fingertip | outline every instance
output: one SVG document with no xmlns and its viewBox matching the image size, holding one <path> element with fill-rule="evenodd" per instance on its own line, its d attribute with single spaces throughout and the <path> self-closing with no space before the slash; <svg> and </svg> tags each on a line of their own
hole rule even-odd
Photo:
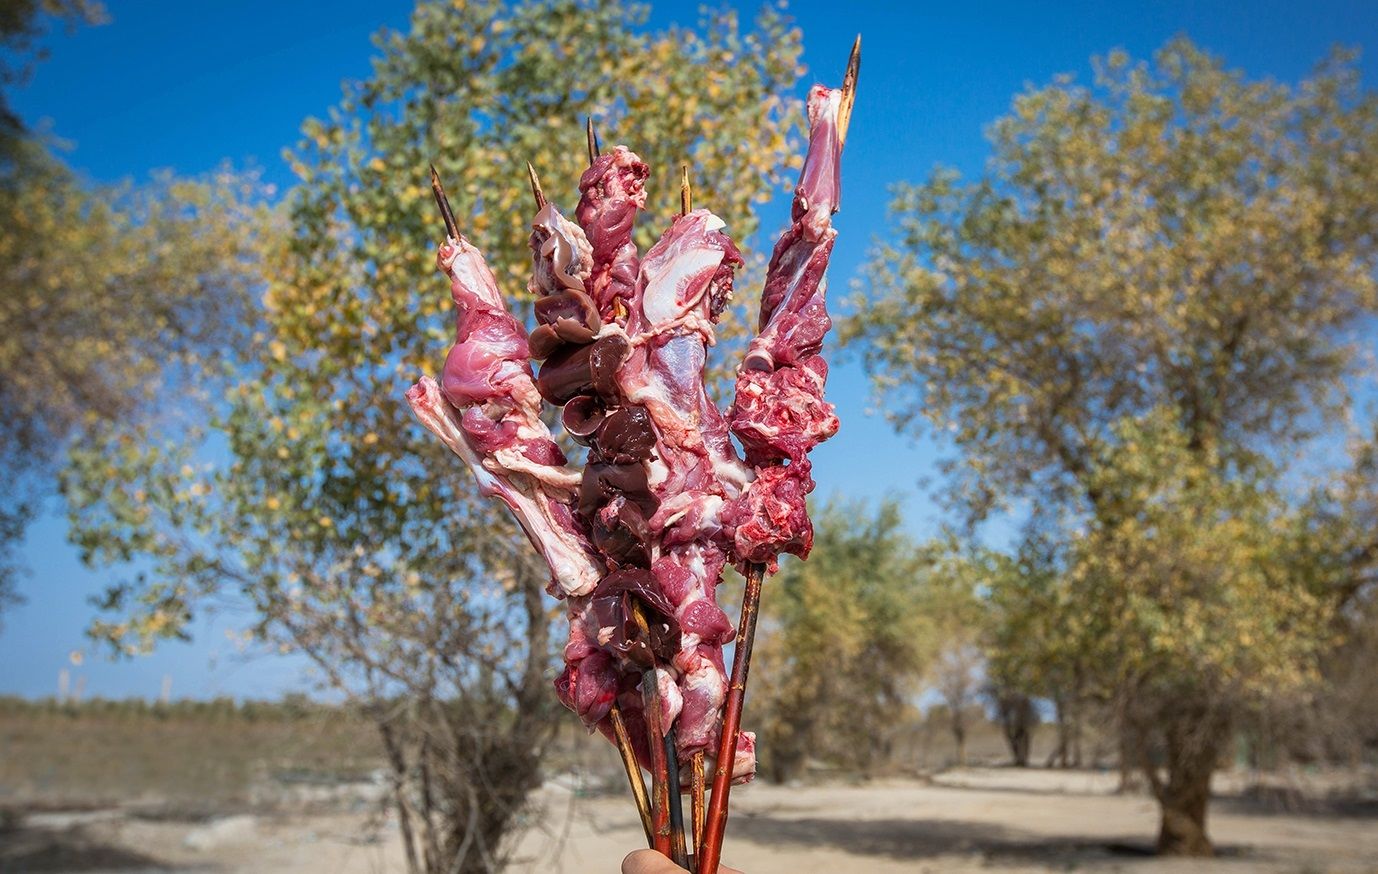
<svg viewBox="0 0 1378 874">
<path fill-rule="evenodd" d="M 663 856 L 653 850 L 641 849 L 629 853 L 624 859 L 621 866 L 621 874 L 656 874 L 664 869 L 658 863 L 670 861 Z"/>
</svg>

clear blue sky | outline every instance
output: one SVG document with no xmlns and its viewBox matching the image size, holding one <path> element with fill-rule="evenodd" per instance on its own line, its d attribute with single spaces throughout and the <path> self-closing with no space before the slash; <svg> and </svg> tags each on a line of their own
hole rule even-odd
<svg viewBox="0 0 1378 874">
<path fill-rule="evenodd" d="M 1204 2 L 949 3 L 807 2 L 791 6 L 805 36 L 809 80 L 837 81 L 854 33 L 864 34 L 865 52 L 861 87 L 844 164 L 846 199 L 831 273 L 833 293 L 840 297 L 883 224 L 889 183 L 923 177 L 938 162 L 974 172 L 987 155 L 982 130 L 1026 83 L 1044 83 L 1058 71 L 1089 75 L 1088 58 L 1119 46 L 1140 57 L 1183 32 L 1251 75 L 1296 80 L 1336 42 L 1378 53 L 1378 8 L 1371 2 Z M 48 39 L 51 55 L 28 87 L 13 94 L 13 105 L 27 121 L 71 142 L 70 163 L 94 179 L 142 178 L 157 167 L 195 175 L 225 160 L 260 165 L 268 179 L 284 187 L 293 181 L 279 157 L 306 116 L 323 114 L 339 97 L 341 81 L 368 75 L 372 33 L 382 26 L 404 26 L 411 4 L 405 0 L 337 0 L 327 7 L 304 0 L 107 0 L 113 23 Z M 70 651 L 86 647 L 81 631 L 92 614 L 86 599 L 101 588 L 104 576 L 81 569 L 57 514 L 34 526 L 24 552 L 32 573 L 20 586 L 29 603 L 7 615 L 0 633 L 0 694 L 51 695 Z M 172 675 L 174 694 L 264 696 L 304 687 L 304 666 L 294 659 L 242 654 L 226 637 L 244 618 L 226 615 L 199 624 L 194 644 L 167 646 L 151 657 L 116 664 L 88 656 L 72 675 L 85 677 L 86 694 L 155 696 L 164 673 Z M 918 483 L 935 474 L 933 447 L 910 446 L 866 413 L 867 385 L 855 366 L 837 367 L 828 390 L 843 417 L 843 431 L 816 454 L 821 494 L 901 495 L 914 533 L 931 533 L 940 514 Z M 695 4 L 661 2 L 652 23 L 692 22 Z M 1373 83 L 1374 60 L 1365 59 L 1366 82 Z M 759 3 L 736 3 L 748 18 Z"/>
</svg>

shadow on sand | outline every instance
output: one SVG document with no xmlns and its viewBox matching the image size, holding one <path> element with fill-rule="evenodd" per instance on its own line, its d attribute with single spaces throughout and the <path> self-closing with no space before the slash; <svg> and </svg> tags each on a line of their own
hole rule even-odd
<svg viewBox="0 0 1378 874">
<path fill-rule="evenodd" d="M 52 874 L 56 872 L 155 872 L 172 870 L 158 859 L 123 848 L 108 845 L 86 834 L 80 829 L 28 829 L 21 826 L 0 830 L 0 874 Z"/>
<path fill-rule="evenodd" d="M 978 857 L 991 866 L 1041 864 L 1056 868 L 1074 867 L 1085 864 L 1123 862 L 1155 856 L 1150 840 L 1100 841 L 1071 838 L 1044 838 L 1024 831 L 977 822 L 949 821 L 925 821 L 910 819 L 853 820 L 821 818 L 782 818 L 771 814 L 743 812 L 732 817 L 732 839 L 763 845 L 799 849 L 832 848 L 856 855 L 885 857 L 897 860 L 919 860 L 951 855 Z M 1238 858 L 1249 855 L 1243 848 L 1216 847 L 1219 856 Z"/>
</svg>

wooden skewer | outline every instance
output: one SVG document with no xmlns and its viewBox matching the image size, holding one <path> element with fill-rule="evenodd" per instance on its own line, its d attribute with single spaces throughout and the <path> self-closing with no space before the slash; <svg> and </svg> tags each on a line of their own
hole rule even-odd
<svg viewBox="0 0 1378 874">
<path fill-rule="evenodd" d="M 681 203 L 681 215 L 686 215 L 693 210 L 693 199 L 692 188 L 690 182 L 688 164 L 682 165 L 681 189 L 680 191 Z"/>
<path fill-rule="evenodd" d="M 672 725 L 667 731 L 664 739 L 665 751 L 668 763 L 667 777 L 671 838 L 671 859 L 682 868 L 689 870 L 689 859 L 687 853 L 680 781 L 676 730 Z"/>
<path fill-rule="evenodd" d="M 691 787 L 691 809 L 694 855 L 696 861 L 701 851 L 704 826 L 705 787 L 705 753 L 700 749 L 692 756 Z M 688 165 L 684 164 L 681 169 L 681 215 L 687 215 L 693 210 L 693 194 Z M 682 808 L 678 815 L 682 822 Z M 682 838 L 682 827 L 679 834 Z"/>
<path fill-rule="evenodd" d="M 642 772 L 637 759 L 619 707 L 615 703 L 610 712 L 614 734 L 627 776 L 649 847 L 654 845 L 654 836 L 650 801 Z"/>
<path fill-rule="evenodd" d="M 662 726 L 656 669 L 653 665 L 642 673 L 642 695 L 648 728 L 652 770 L 652 848 L 668 857 L 672 854 L 669 793 L 669 770 L 665 739 L 665 732 Z M 632 615 L 648 648 L 650 644 L 649 627 L 645 614 L 639 602 L 633 601 Z"/>
<path fill-rule="evenodd" d="M 839 107 L 837 124 L 839 143 L 844 145 L 855 100 L 857 79 L 859 75 L 861 53 L 861 37 L 858 33 L 853 45 L 844 77 Z"/>
<path fill-rule="evenodd" d="M 732 773 L 756 627 L 765 565 L 753 562 L 748 565 L 735 653 L 729 687 L 725 704 L 710 802 L 706 813 L 705 832 L 698 861 L 698 873 L 718 871 L 727 816 Z"/>
<path fill-rule="evenodd" d="M 431 163 L 430 168 L 430 178 L 434 197 L 445 222 L 448 236 L 457 241 L 461 239 L 460 231 L 447 198 L 435 167 Z"/>
<path fill-rule="evenodd" d="M 596 158 L 600 156 L 601 152 L 598 139 L 591 116 L 586 116 L 586 134 L 589 164 L 592 165 Z"/>
<path fill-rule="evenodd" d="M 705 777 L 705 754 L 703 750 L 696 751 L 691 760 L 691 813 L 693 828 L 693 842 L 695 859 L 701 856 L 704 829 Z"/>
<path fill-rule="evenodd" d="M 532 164 L 528 160 L 527 164 L 528 174 L 532 193 L 538 209 L 544 208 L 547 202 L 542 189 L 539 178 Z"/>
</svg>

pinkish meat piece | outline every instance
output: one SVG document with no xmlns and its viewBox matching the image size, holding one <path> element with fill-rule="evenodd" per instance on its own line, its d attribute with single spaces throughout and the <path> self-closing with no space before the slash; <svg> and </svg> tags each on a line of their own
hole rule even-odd
<svg viewBox="0 0 1378 874">
<path fill-rule="evenodd" d="M 604 321 L 614 321 L 618 301 L 630 301 L 635 289 L 638 265 L 637 251 L 632 238 L 637 213 L 646 206 L 645 182 L 649 175 L 649 168 L 639 157 L 621 145 L 613 150 L 597 158 L 581 178 L 579 185 L 582 196 L 575 215 L 591 245 L 592 271 L 587 290 L 597 305 Z"/>
<path fill-rule="evenodd" d="M 406 394 L 407 400 L 420 421 L 465 462 L 478 483 L 480 493 L 497 497 L 507 505 L 550 568 L 553 583 L 564 593 L 575 594 L 592 590 L 601 576 L 602 568 L 577 526 L 568 503 L 573 472 L 531 464 L 523 467 L 542 473 L 541 479 L 502 466 L 496 454 L 479 453 L 469 440 L 453 407 L 446 401 L 434 380 L 423 376 Z"/>
<path fill-rule="evenodd" d="M 725 700 L 727 685 L 721 645 L 702 644 L 686 649 L 676 656 L 674 663 L 680 674 L 679 686 L 683 703 L 677 730 L 682 759 L 686 759 L 696 751 L 713 749 L 717 743 L 719 728 L 718 715 Z"/>
<path fill-rule="evenodd" d="M 724 223 L 707 210 L 697 210 L 678 219 L 644 257 L 626 327 L 636 347 L 617 373 L 618 385 L 630 402 L 646 407 L 657 432 L 657 463 L 651 464 L 651 489 L 663 503 L 671 497 L 689 493 L 735 496 L 750 478 L 730 442 L 726 420 L 708 395 L 703 376 L 707 348 L 714 340 L 713 326 L 731 292 L 733 270 L 742 263 L 740 253 L 722 230 Z M 669 523 L 669 518 L 652 519 L 652 530 Z"/>
<path fill-rule="evenodd" d="M 754 778 L 756 770 L 756 736 L 754 732 L 743 731 L 738 734 L 732 772 L 732 783 L 739 785 L 749 782 Z"/>
<path fill-rule="evenodd" d="M 840 423 L 832 405 L 822 401 L 828 367 L 820 356 L 814 355 L 792 366 L 771 370 L 743 370 L 738 379 L 735 407 L 733 411 L 733 429 L 745 448 L 748 462 L 757 466 L 788 459 L 795 463 L 803 461 L 808 451 L 837 432 Z"/>
<path fill-rule="evenodd" d="M 729 415 L 732 431 L 741 441 L 757 475 L 743 495 L 722 512 L 723 523 L 734 530 L 733 548 L 738 562 L 760 562 L 774 568 L 781 551 L 807 556 L 813 540 L 805 499 L 814 486 L 806 453 L 836 432 L 839 423 L 832 406 L 822 399 L 828 369 L 818 353 L 831 323 L 826 310 L 826 270 L 836 233 L 830 222 L 840 199 L 840 155 L 842 144 L 836 127 L 841 92 L 816 86 L 809 94 L 810 145 L 793 202 L 792 223 L 774 249 L 763 291 L 758 336 L 752 341 L 738 374 L 736 399 Z"/>
<path fill-rule="evenodd" d="M 565 218 L 552 203 L 548 202 L 538 212 L 533 222 L 529 245 L 532 251 L 533 271 L 527 288 L 535 295 L 544 296 L 565 289 L 585 290 L 592 273 L 592 247 L 581 227 Z"/>
<path fill-rule="evenodd" d="M 595 650 L 586 656 L 567 665 L 565 670 L 555 682 L 557 695 L 562 702 L 579 716 L 586 725 L 594 726 L 606 717 L 616 697 L 621 674 L 613 659 L 605 653 Z"/>
<path fill-rule="evenodd" d="M 593 590 L 604 568 L 574 519 L 570 506 L 578 486 L 579 473 L 565 466 L 565 459 L 540 417 L 540 400 L 529 368 L 526 332 L 507 309 L 492 274 L 479 252 L 464 239 L 444 242 L 437 254 L 437 266 L 449 276 L 456 310 L 456 342 L 447 357 L 441 384 L 424 377 L 407 392 L 407 399 L 420 420 L 464 461 L 478 481 L 481 493 L 498 497 L 507 505 L 551 569 L 553 591 L 574 595 Z"/>
<path fill-rule="evenodd" d="M 772 464 L 761 468 L 756 479 L 740 499 L 733 504 L 726 520 L 734 529 L 734 552 L 740 562 L 754 562 L 766 564 L 773 574 L 779 553 L 790 553 L 805 559 L 812 546 L 813 531 L 807 510 L 806 496 L 815 486 L 804 464 L 784 466 Z"/>
</svg>

